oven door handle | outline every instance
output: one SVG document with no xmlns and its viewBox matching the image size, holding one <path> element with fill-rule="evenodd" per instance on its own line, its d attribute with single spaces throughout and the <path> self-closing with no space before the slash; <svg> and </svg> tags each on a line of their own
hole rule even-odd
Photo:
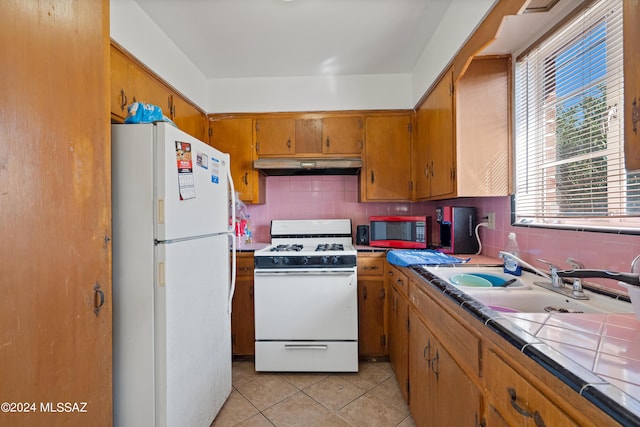
<svg viewBox="0 0 640 427">
<path fill-rule="evenodd" d="M 308 344 L 307 345 L 303 344 L 285 344 L 284 349 L 287 350 L 327 350 L 329 345 Z"/>
<path fill-rule="evenodd" d="M 254 270 L 254 275 L 266 276 L 289 275 L 324 275 L 345 276 L 349 276 L 355 274 L 354 269 L 348 270 L 339 270 L 337 271 L 333 269 L 321 269 L 323 270 L 315 269 L 311 270 L 307 269 L 270 270 L 258 270 Z"/>
</svg>

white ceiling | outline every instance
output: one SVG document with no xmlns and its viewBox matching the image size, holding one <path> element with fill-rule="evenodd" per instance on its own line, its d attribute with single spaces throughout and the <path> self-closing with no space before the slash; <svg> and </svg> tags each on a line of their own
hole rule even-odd
<svg viewBox="0 0 640 427">
<path fill-rule="evenodd" d="M 453 0 L 178 0 L 134 0 L 142 9 L 195 65 L 207 79 L 345 75 L 390 74 L 411 73 L 435 30 Z"/>
</svg>

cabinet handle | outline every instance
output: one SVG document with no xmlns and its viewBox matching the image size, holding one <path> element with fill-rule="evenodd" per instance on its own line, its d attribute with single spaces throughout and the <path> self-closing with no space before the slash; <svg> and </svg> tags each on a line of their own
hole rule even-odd
<svg viewBox="0 0 640 427">
<path fill-rule="evenodd" d="M 253 300 L 254 296 L 254 286 L 250 286 L 249 293 L 250 299 Z"/>
<path fill-rule="evenodd" d="M 287 146 L 289 150 L 291 147 L 291 141 L 289 138 L 287 141 Z"/>
<path fill-rule="evenodd" d="M 428 339 L 428 342 L 426 346 L 424 347 L 423 352 L 423 357 L 427 362 L 428 367 L 431 368 L 431 360 L 432 360 L 430 356 L 431 348 L 430 339 Z M 428 353 L 428 357 L 427 355 Z"/>
<path fill-rule="evenodd" d="M 327 148 L 330 147 L 330 139 L 328 136 L 326 139 L 326 146 Z"/>
<path fill-rule="evenodd" d="M 363 287 L 363 300 L 365 300 L 366 302 L 368 294 L 367 293 L 367 288 L 365 287 Z"/>
<path fill-rule="evenodd" d="M 375 179 L 374 172 L 375 171 L 371 171 L 371 184 L 374 184 Z"/>
<path fill-rule="evenodd" d="M 431 368 L 432 372 L 436 375 L 436 381 L 440 380 L 439 379 L 439 352 L 440 351 L 436 350 L 436 354 L 434 358 L 432 359 L 431 360 Z"/>
<path fill-rule="evenodd" d="M 376 270 L 379 268 L 376 266 L 365 266 L 362 268 L 366 271 L 367 270 Z"/>
<path fill-rule="evenodd" d="M 121 100 L 121 110 L 124 111 L 128 103 L 128 98 L 123 88 L 120 92 Z"/>
<path fill-rule="evenodd" d="M 638 104 L 636 97 L 632 102 L 631 118 L 632 118 L 632 127 L 634 134 L 638 134 L 638 128 L 637 124 L 640 119 L 640 108 Z"/>
<path fill-rule="evenodd" d="M 242 179 L 245 185 L 248 185 L 248 172 L 245 172 L 245 173 Z"/>
<path fill-rule="evenodd" d="M 524 408 L 518 404 L 517 399 L 517 395 L 515 389 L 511 388 L 507 388 L 508 393 L 510 397 L 511 405 L 518 413 L 526 417 L 529 417 L 533 419 L 536 426 L 539 427 L 544 427 L 546 426 L 541 416 L 537 410 L 532 413 L 531 411 Z"/>
<path fill-rule="evenodd" d="M 430 169 L 431 177 L 434 177 L 434 163 L 432 159 L 431 164 L 431 165 Z"/>
<path fill-rule="evenodd" d="M 104 304 L 105 300 L 105 296 L 103 291 L 102 291 L 99 283 L 96 283 L 93 288 L 94 292 L 94 312 L 96 316 L 98 315 Z"/>
</svg>

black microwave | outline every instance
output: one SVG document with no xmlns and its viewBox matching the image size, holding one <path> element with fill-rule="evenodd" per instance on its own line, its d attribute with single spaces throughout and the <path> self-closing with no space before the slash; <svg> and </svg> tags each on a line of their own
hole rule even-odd
<svg viewBox="0 0 640 427">
<path fill-rule="evenodd" d="M 419 249 L 427 249 L 431 244 L 431 217 L 425 216 L 370 216 L 370 246 L 396 248 Z"/>
</svg>

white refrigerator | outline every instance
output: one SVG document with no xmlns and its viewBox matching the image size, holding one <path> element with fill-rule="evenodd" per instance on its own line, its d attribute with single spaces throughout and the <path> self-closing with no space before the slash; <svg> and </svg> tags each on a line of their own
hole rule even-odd
<svg viewBox="0 0 640 427">
<path fill-rule="evenodd" d="M 234 244 L 229 224 L 233 212 L 233 185 L 229 172 L 229 154 L 222 153 L 166 123 L 112 125 L 113 297 L 113 378 L 114 426 L 121 427 L 167 426 L 209 426 L 231 392 L 231 346 L 230 315 L 236 268 L 230 268 L 230 244 Z M 235 261 L 235 246 L 231 255 Z"/>
</svg>

